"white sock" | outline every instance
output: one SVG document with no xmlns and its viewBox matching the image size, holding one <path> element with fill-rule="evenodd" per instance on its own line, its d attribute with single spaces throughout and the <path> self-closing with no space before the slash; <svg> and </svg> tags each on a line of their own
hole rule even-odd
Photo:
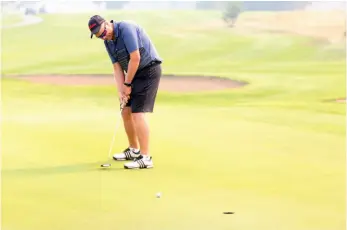
<svg viewBox="0 0 347 230">
<path fill-rule="evenodd" d="M 143 158 L 146 160 L 150 160 L 150 156 L 148 155 L 143 155 Z"/>
<path fill-rule="evenodd" d="M 130 150 L 136 153 L 140 152 L 139 151 L 139 149 L 137 149 L 130 147 Z"/>
</svg>

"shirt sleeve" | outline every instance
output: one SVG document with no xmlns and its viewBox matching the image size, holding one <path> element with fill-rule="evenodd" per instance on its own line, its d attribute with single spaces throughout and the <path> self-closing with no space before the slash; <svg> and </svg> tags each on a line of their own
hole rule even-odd
<svg viewBox="0 0 347 230">
<path fill-rule="evenodd" d="M 109 57 L 112 63 L 113 64 L 117 62 L 118 61 L 116 57 L 114 57 L 110 51 L 110 50 L 107 44 L 107 41 L 104 41 L 104 44 L 107 51 Z"/>
<path fill-rule="evenodd" d="M 136 50 L 138 50 L 140 47 L 138 34 L 137 27 L 134 25 L 130 23 L 127 23 L 125 27 L 123 27 L 122 36 L 123 39 L 127 50 L 129 54 Z"/>
</svg>

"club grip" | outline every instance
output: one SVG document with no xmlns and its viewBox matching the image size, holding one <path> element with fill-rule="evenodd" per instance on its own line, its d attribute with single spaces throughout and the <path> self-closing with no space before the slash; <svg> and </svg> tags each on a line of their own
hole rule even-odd
<svg viewBox="0 0 347 230">
<path fill-rule="evenodd" d="M 126 104 L 123 100 L 120 104 L 120 110 L 122 111 Z"/>
</svg>

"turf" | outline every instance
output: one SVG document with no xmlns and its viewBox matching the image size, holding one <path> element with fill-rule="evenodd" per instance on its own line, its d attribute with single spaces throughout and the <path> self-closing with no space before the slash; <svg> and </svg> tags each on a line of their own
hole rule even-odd
<svg viewBox="0 0 347 230">
<path fill-rule="evenodd" d="M 1 17 L 1 26 L 10 26 L 23 21 L 23 15 L 16 13 L 9 14 L 3 13 Z"/>
<path fill-rule="evenodd" d="M 147 28 L 165 61 L 164 73 L 184 73 L 221 76 L 248 81 L 249 85 L 241 89 L 207 93 L 175 93 L 159 92 L 155 113 L 150 116 L 152 130 L 151 147 L 155 168 L 150 170 L 126 171 L 119 162 L 114 162 L 112 168 L 103 171 L 98 166 L 107 161 L 107 155 L 117 117 L 116 89 L 112 87 L 88 87 L 39 85 L 12 79 L 8 74 L 95 73 L 110 73 L 112 68 L 100 41 L 90 40 L 86 23 L 89 15 L 43 15 L 44 22 L 30 27 L 8 29 L 14 33 L 3 34 L 2 71 L 2 140 L 2 228 L 14 230 L 25 229 L 99 229 L 206 229 L 313 230 L 345 230 L 345 105 L 324 100 L 345 96 L 345 64 L 344 51 L 313 45 L 308 38 L 284 35 L 248 35 L 236 34 L 217 23 L 212 26 L 204 26 L 208 22 L 218 22 L 221 13 L 213 12 L 183 12 L 112 12 L 115 18 L 128 18 L 138 21 Z M 126 143 L 125 131 L 119 130 L 113 151 L 123 150 Z M 31 33 L 30 45 L 19 41 Z M 40 36 L 40 31 L 49 31 L 50 40 Z M 224 211 L 233 211 L 234 215 L 223 215 Z M 160 199 L 155 197 L 156 192 L 163 192 Z M 211 37 L 211 33 L 219 35 Z"/>
</svg>

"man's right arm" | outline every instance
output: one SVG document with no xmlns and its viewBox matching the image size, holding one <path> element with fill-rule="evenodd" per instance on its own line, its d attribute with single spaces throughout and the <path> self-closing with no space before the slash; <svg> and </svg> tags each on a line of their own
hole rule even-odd
<svg viewBox="0 0 347 230">
<path fill-rule="evenodd" d="M 120 101 L 123 97 L 122 92 L 121 92 L 125 77 L 124 72 L 121 67 L 118 61 L 111 53 L 108 46 L 107 41 L 104 41 L 104 44 L 109 57 L 113 65 L 113 73 L 116 84 L 116 85 L 118 92 Z"/>
<path fill-rule="evenodd" d="M 120 91 L 122 88 L 124 82 L 124 78 L 125 76 L 123 71 L 119 63 L 120 62 L 117 62 L 113 63 L 113 65 L 114 79 L 115 79 L 117 88 L 119 93 L 121 93 Z"/>
</svg>

